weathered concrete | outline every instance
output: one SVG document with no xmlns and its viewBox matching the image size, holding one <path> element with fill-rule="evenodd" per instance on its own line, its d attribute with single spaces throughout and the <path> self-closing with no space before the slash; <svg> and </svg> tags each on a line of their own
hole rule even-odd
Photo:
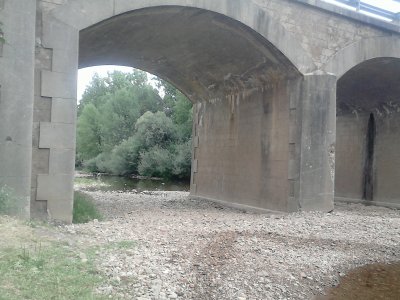
<svg viewBox="0 0 400 300">
<path fill-rule="evenodd" d="M 400 166 L 400 84 L 400 59 L 386 58 L 376 58 L 364 62 L 348 71 L 338 82 L 338 124 L 337 139 L 336 196 L 341 199 L 359 200 L 366 199 L 374 203 L 389 204 L 400 204 L 399 198 Z M 368 145 L 368 131 L 371 131 L 370 125 L 374 127 L 372 145 Z M 370 176 L 370 187 L 364 182 Z M 372 169 L 370 171 L 366 170 L 368 163 Z M 372 153 L 368 157 L 368 147 Z M 370 118 L 374 120 L 372 125 Z M 368 196 L 369 191 L 372 195 Z"/>
<path fill-rule="evenodd" d="M 0 20 L 3 24 L 2 28 L 6 42 L 0 49 L 0 186 L 6 185 L 12 188 L 18 197 L 23 198 L 25 203 L 24 214 L 29 217 L 29 207 L 31 184 L 31 169 L 32 129 L 33 101 L 33 84 L 34 62 L 36 4 L 30 0 L 17 0 L 13 1 L 0 1 Z"/>
<path fill-rule="evenodd" d="M 329 211 L 333 209 L 335 170 L 335 140 L 338 135 L 338 148 L 336 185 L 337 195 L 359 198 L 362 163 L 365 159 L 360 153 L 366 138 L 365 129 L 372 108 L 365 109 L 366 117 L 355 118 L 338 108 L 338 134 L 336 134 L 336 84 L 338 88 L 339 103 L 365 99 L 359 88 L 368 72 L 353 68 L 376 58 L 387 57 L 400 58 L 400 42 L 399 27 L 340 9 L 320 1 L 292 0 L 71 0 L 37 1 L 36 26 L 35 97 L 29 85 L 22 89 L 29 97 L 27 109 L 33 110 L 33 131 L 31 216 L 43 218 L 47 216 L 66 222 L 71 222 L 73 168 L 74 164 L 76 68 L 102 64 L 119 64 L 140 68 L 160 76 L 178 87 L 195 103 L 191 196 L 208 198 L 246 208 L 281 211 L 314 210 Z M 376 160 L 376 200 L 398 204 L 400 196 L 393 183 L 398 177 L 398 148 L 387 141 L 398 138 L 399 119 L 396 112 L 386 118 L 377 120 L 376 155 L 386 159 Z M 390 69 L 379 63 L 373 72 L 391 74 L 399 70 L 397 63 Z M 373 108 L 383 105 L 370 97 L 367 101 Z M 398 90 L 392 87 L 390 96 L 398 97 Z M 381 85 L 375 92 L 388 95 Z M 359 140 L 350 152 L 348 144 Z M 389 82 L 396 87 L 396 77 Z M 9 128 L 12 123 L 8 120 L 4 126 Z M 5 103 L 13 103 L 8 95 Z M 4 0 L 6 6 L 10 5 L 11 0 Z M 24 149 L 25 157 L 31 149 Z M 358 84 L 352 84 L 354 75 Z M 6 85 L 12 91 L 15 85 Z"/>
</svg>

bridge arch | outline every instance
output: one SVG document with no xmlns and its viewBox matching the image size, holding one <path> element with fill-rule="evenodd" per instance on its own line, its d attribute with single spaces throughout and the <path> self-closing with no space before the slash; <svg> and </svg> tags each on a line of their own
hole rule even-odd
<svg viewBox="0 0 400 300">
<path fill-rule="evenodd" d="M 158 0 L 138 1 L 116 0 L 64 0 L 65 4 L 59 6 L 51 11 L 51 16 L 63 23 L 80 31 L 84 29 L 116 16 L 139 10 L 152 8 L 173 6 L 191 8 L 212 12 L 222 15 L 241 23 L 256 32 L 275 47 L 280 52 L 302 73 L 304 74 L 316 69 L 315 65 L 311 56 L 301 45 L 294 36 L 283 27 L 277 19 L 270 15 L 251 0 L 222 0 L 218 1 L 212 0 Z"/>
<path fill-rule="evenodd" d="M 387 36 L 385 37 L 378 37 L 363 39 L 357 42 L 353 43 L 336 53 L 323 68 L 326 72 L 334 74 L 339 79 L 350 70 L 364 62 L 376 58 L 400 58 L 400 39 L 395 39 L 391 36 Z"/>
<path fill-rule="evenodd" d="M 368 201 L 372 203 L 390 206 L 400 207 L 398 190 L 397 186 L 400 179 L 400 145 L 399 141 L 400 134 L 400 40 L 384 37 L 363 40 L 347 47 L 336 55 L 327 68 L 339 78 L 337 84 L 336 166 L 335 195 L 336 200 L 355 201 Z"/>
<path fill-rule="evenodd" d="M 331 75 L 311 73 L 316 68 L 310 55 L 303 49 L 300 42 L 273 16 L 250 0 L 158 0 L 138 1 L 116 0 L 61 0 L 59 5 L 42 2 L 43 14 L 36 51 L 37 65 L 35 71 L 36 88 L 43 106 L 51 111 L 40 116 L 34 138 L 39 144 L 32 150 L 48 167 L 48 174 L 37 168 L 32 173 L 37 179 L 35 206 L 40 200 L 55 219 L 70 221 L 75 140 L 75 123 L 76 71 L 80 67 L 104 64 L 116 64 L 137 67 L 166 79 L 174 84 L 194 102 L 191 195 L 248 208 L 279 211 L 316 210 L 330 211 L 333 207 L 333 166 L 331 150 L 334 140 L 334 92 L 335 78 Z M 32 211 L 44 210 L 34 207 Z M 313 152 L 308 151 L 313 144 Z"/>
</svg>

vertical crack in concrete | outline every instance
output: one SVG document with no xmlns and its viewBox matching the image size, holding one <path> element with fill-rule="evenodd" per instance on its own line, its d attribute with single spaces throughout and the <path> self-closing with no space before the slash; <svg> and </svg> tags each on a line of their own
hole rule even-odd
<svg viewBox="0 0 400 300">
<path fill-rule="evenodd" d="M 374 178 L 373 177 L 374 155 L 375 141 L 376 133 L 376 129 L 375 118 L 373 113 L 371 113 L 369 118 L 367 130 L 366 143 L 366 149 L 364 169 L 363 176 L 363 199 L 368 200 L 373 200 Z"/>
</svg>

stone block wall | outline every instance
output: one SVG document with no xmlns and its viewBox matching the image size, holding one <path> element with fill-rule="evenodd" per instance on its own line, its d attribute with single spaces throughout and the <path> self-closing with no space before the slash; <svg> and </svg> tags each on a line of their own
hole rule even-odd
<svg viewBox="0 0 400 300">
<path fill-rule="evenodd" d="M 34 130 L 33 137 L 34 141 L 32 155 L 33 159 L 32 178 L 31 209 L 33 216 L 39 218 L 50 218 L 65 222 L 72 222 L 72 214 L 73 182 L 75 151 L 76 94 L 76 80 L 78 64 L 78 31 L 72 27 L 54 20 L 48 12 L 63 3 L 63 1 L 37 1 L 36 41 L 35 94 L 35 105 L 33 125 Z"/>
</svg>

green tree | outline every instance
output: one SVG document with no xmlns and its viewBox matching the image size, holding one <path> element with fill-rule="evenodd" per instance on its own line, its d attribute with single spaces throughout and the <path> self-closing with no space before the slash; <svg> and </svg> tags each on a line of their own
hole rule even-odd
<svg viewBox="0 0 400 300">
<path fill-rule="evenodd" d="M 171 119 L 167 117 L 165 113 L 160 111 L 155 113 L 147 112 L 140 117 L 137 122 L 135 126 L 136 131 L 135 135 L 137 139 L 139 139 L 145 149 L 148 149 L 157 145 L 161 147 L 165 147 L 172 141 L 176 138 L 176 134 L 175 127 Z"/>
<path fill-rule="evenodd" d="M 77 160 L 82 161 L 90 159 L 95 157 L 102 152 L 102 142 L 101 121 L 100 114 L 98 110 L 92 103 L 86 105 L 81 115 L 78 120 L 77 127 Z"/>
<path fill-rule="evenodd" d="M 190 100 L 181 92 L 175 87 L 166 81 L 158 78 L 156 83 L 158 88 L 163 90 L 165 94 L 164 99 L 164 110 L 167 115 L 172 118 L 176 126 L 178 137 L 180 141 L 185 141 L 191 138 L 192 128 L 192 104 Z"/>
<path fill-rule="evenodd" d="M 77 156 L 88 170 L 95 172 L 105 172 L 118 175 L 125 175 L 138 174 L 148 176 L 190 178 L 191 150 L 192 111 L 192 104 L 181 92 L 167 82 L 159 80 L 158 88 L 164 90 L 165 96 L 161 99 L 159 92 L 148 83 L 146 73 L 139 71 L 135 71 L 130 74 L 119 72 L 109 73 L 105 79 L 95 75 L 79 106 Z"/>
<path fill-rule="evenodd" d="M 173 109 L 173 113 L 172 117 L 174 122 L 176 126 L 178 138 L 181 142 L 184 142 L 191 139 L 192 133 L 192 113 L 193 115 L 192 103 L 182 94 L 177 96 Z"/>
<path fill-rule="evenodd" d="M 109 72 L 106 78 L 101 77 L 96 73 L 93 77 L 89 85 L 86 89 L 78 106 L 78 117 L 85 106 L 90 103 L 98 108 L 107 102 L 109 95 L 111 95 L 122 89 L 134 87 L 138 88 L 149 87 L 147 79 L 147 74 L 142 71 L 134 69 L 131 73 L 126 73 L 119 71 Z"/>
<path fill-rule="evenodd" d="M 86 105 L 91 104 L 97 108 L 106 102 L 107 98 L 105 97 L 109 91 L 104 78 L 102 78 L 96 73 L 93 77 L 89 85 L 84 92 L 80 101 L 78 105 L 78 117 L 80 116 L 84 109 Z"/>
<path fill-rule="evenodd" d="M 113 94 L 109 96 L 108 101 L 100 108 L 102 124 L 101 125 L 101 132 L 103 140 L 102 150 L 109 153 L 116 145 L 120 144 L 123 140 L 128 138 L 133 135 L 136 121 L 140 117 L 139 110 L 138 100 L 131 89 L 124 88 L 117 91 Z"/>
</svg>

